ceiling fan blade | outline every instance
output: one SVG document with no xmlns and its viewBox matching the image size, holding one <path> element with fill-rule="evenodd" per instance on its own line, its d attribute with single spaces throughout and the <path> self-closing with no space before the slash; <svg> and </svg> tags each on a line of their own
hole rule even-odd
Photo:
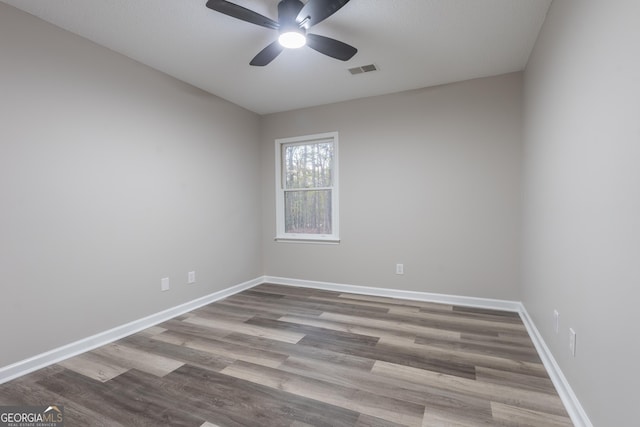
<svg viewBox="0 0 640 427">
<path fill-rule="evenodd" d="M 313 49 L 328 56 L 344 61 L 351 59 L 357 52 L 357 49 L 347 44 L 334 39 L 314 34 L 307 34 L 306 37 L 308 46 Z"/>
<path fill-rule="evenodd" d="M 235 4 L 224 0 L 209 0 L 206 4 L 207 7 L 213 10 L 241 20 L 268 28 L 277 30 L 279 27 L 279 23 L 258 13 Z"/>
<path fill-rule="evenodd" d="M 250 65 L 255 66 L 265 66 L 275 59 L 284 49 L 277 40 L 276 40 L 265 48 L 254 57 L 250 63 Z"/>
<path fill-rule="evenodd" d="M 307 29 L 314 25 L 315 25 L 327 18 L 336 12 L 350 0 L 309 0 L 300 11 L 296 19 L 296 22 L 303 23 L 303 27 Z"/>
</svg>

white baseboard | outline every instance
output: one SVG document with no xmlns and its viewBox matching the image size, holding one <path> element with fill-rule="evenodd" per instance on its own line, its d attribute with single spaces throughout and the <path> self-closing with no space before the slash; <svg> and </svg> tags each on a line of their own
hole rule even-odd
<svg viewBox="0 0 640 427">
<path fill-rule="evenodd" d="M 523 304 L 520 311 L 520 315 L 536 348 L 539 355 L 571 419 L 576 427 L 594 427 L 556 361 Z"/>
<path fill-rule="evenodd" d="M 4 367 L 0 367 L 0 384 L 77 355 L 107 344 L 168 320 L 175 317 L 232 295 L 255 286 L 264 282 L 264 278 L 260 277 L 213 293 L 131 322 L 46 352 Z"/>
<path fill-rule="evenodd" d="M 529 334 L 556 389 L 576 427 L 593 427 L 591 422 L 538 330 L 521 302 L 505 300 L 472 297 L 361 286 L 269 276 L 262 276 L 154 314 L 117 327 L 7 366 L 0 368 L 0 384 L 63 360 L 112 342 L 203 306 L 264 283 L 268 283 L 366 295 L 432 302 L 462 306 L 518 312 Z"/>
<path fill-rule="evenodd" d="M 358 294 L 431 302 L 471 307 L 517 312 L 519 312 L 522 305 L 520 302 L 504 300 L 461 296 L 413 291 L 399 290 L 386 288 L 370 287 L 314 281 L 268 276 L 264 276 L 264 282 L 283 285 L 302 287 Z"/>
</svg>

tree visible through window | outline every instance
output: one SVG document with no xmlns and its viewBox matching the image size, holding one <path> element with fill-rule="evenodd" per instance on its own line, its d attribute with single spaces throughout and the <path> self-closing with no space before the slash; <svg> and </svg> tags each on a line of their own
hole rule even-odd
<svg viewBox="0 0 640 427">
<path fill-rule="evenodd" d="M 278 238 L 292 239 L 337 240 L 337 133 L 276 140 L 277 155 L 277 168 Z"/>
</svg>

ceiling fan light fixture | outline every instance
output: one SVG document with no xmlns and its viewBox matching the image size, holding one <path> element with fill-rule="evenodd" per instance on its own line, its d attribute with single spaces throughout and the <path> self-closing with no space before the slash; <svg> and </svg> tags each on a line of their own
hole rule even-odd
<svg viewBox="0 0 640 427">
<path fill-rule="evenodd" d="M 292 30 L 281 33 L 278 39 L 279 42 L 283 47 L 291 49 L 296 49 L 302 47 L 306 44 L 306 38 L 303 32 L 299 30 Z"/>
<path fill-rule="evenodd" d="M 227 0 L 207 0 L 206 7 L 215 11 L 246 22 L 274 30 L 279 31 L 279 37 L 264 48 L 249 62 L 250 66 L 266 66 L 286 49 L 296 49 L 306 45 L 317 52 L 342 61 L 348 61 L 357 53 L 357 49 L 343 42 L 328 37 L 306 32 L 312 27 L 330 17 L 351 0 L 298 0 L 279 0 L 278 5 L 278 17 L 277 21 Z"/>
</svg>

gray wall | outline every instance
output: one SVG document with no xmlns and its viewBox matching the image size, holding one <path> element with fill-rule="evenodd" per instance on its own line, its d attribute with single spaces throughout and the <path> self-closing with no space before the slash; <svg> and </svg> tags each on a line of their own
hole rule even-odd
<svg viewBox="0 0 640 427">
<path fill-rule="evenodd" d="M 262 165 L 264 268 L 266 275 L 359 285 L 492 298 L 519 299 L 520 227 L 520 135 L 521 73 L 501 76 L 264 116 L 262 120 Z M 275 242 L 274 190 L 274 139 L 317 133 L 339 131 L 340 179 L 340 214 L 341 244 L 325 245 Z M 405 276 L 394 275 L 397 262 L 404 263 Z"/>
<path fill-rule="evenodd" d="M 263 274 L 276 276 L 470 296 L 522 299 L 595 425 L 630 425 L 635 418 L 635 364 L 640 358 L 640 345 L 635 337 L 640 316 L 635 309 L 640 272 L 640 200 L 638 191 L 640 147 L 640 64 L 635 21 L 640 14 L 640 4 L 632 1 L 605 2 L 566 0 L 554 2 L 524 77 L 525 96 L 521 96 L 522 74 L 513 74 L 260 117 L 0 3 L 0 204 L 0 367 Z M 274 243 L 274 139 L 328 131 L 340 132 L 341 192 L 341 243 L 337 245 Z M 577 357 L 568 355 L 568 327 L 578 332 Z M 557 336 L 552 329 L 552 309 L 560 311 L 561 329 Z M 158 279 L 169 275 L 173 289 L 161 294 Z M 185 285 L 188 270 L 197 270 L 198 285 Z M 393 274 L 397 261 L 405 264 L 405 276 Z M 521 148 L 521 100 L 524 106 L 524 143 Z"/>
<path fill-rule="evenodd" d="M 254 183 L 259 182 L 259 120 L 258 116 L 0 3 L 0 204 L 0 367 L 261 275 L 260 190 Z M 160 277 L 171 277 L 172 290 L 160 293 Z M 186 285 L 187 271 L 197 271 L 197 285 Z"/>
<path fill-rule="evenodd" d="M 638 362 L 640 358 L 639 330 L 640 318 L 638 307 L 640 275 L 640 47 L 638 33 L 639 1 L 593 1 L 561 0 L 553 3 L 525 73 L 524 110 L 524 206 L 523 297 L 524 303 L 595 426 L 630 426 L 638 424 Z M 577 353 L 573 358 L 568 351 L 568 327 L 577 331 Z M 553 332 L 552 312 L 556 308 L 560 314 L 560 334 Z"/>
</svg>

